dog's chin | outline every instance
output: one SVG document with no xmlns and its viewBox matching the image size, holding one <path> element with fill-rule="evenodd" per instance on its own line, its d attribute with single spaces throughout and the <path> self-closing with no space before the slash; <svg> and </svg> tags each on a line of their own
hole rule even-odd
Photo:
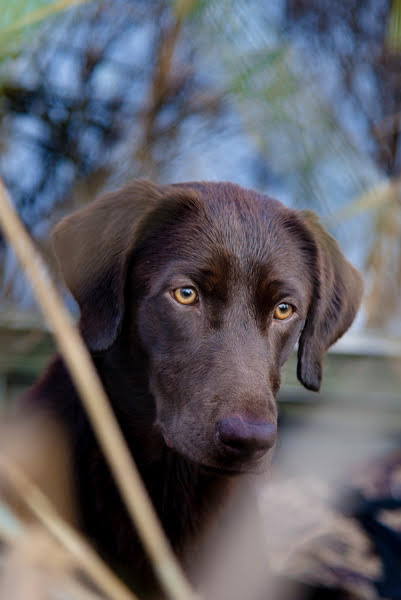
<svg viewBox="0 0 401 600">
<path fill-rule="evenodd" d="M 248 474 L 253 474 L 255 475 L 265 473 L 270 462 L 269 452 L 258 458 L 238 460 L 228 460 L 214 459 L 204 460 L 198 463 L 203 472 L 223 476 L 236 476 Z"/>
<path fill-rule="evenodd" d="M 235 466 L 237 467 L 224 465 L 225 466 L 212 466 L 204 464 L 200 464 L 199 467 L 201 471 L 205 474 L 213 476 L 222 477 L 236 477 L 241 475 L 253 473 L 257 473 L 256 467 L 252 467 L 241 465 Z"/>
<path fill-rule="evenodd" d="M 180 451 L 177 447 L 175 451 L 186 460 L 196 465 L 202 473 L 217 476 L 226 476 L 233 477 L 248 474 L 260 474 L 266 471 L 269 460 L 269 452 L 261 457 L 251 459 L 247 458 L 242 460 L 238 459 L 228 459 L 219 455 L 215 456 L 205 456 L 201 454 L 197 456 L 193 452 Z"/>
</svg>

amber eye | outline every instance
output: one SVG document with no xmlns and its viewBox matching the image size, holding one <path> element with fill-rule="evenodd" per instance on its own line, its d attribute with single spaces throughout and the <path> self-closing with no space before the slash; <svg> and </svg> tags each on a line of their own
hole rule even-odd
<svg viewBox="0 0 401 600">
<path fill-rule="evenodd" d="M 293 306 L 290 304 L 282 302 L 275 309 L 274 314 L 274 318 L 279 320 L 283 320 L 287 319 L 293 314 L 294 310 Z"/>
<path fill-rule="evenodd" d="M 174 298 L 181 304 L 188 305 L 193 305 L 198 301 L 198 297 L 197 293 L 194 288 L 190 287 L 180 287 L 173 291 Z"/>
</svg>

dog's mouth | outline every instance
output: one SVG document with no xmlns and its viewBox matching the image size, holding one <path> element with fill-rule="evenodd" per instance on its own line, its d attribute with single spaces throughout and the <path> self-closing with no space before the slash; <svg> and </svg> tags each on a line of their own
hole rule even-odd
<svg viewBox="0 0 401 600">
<path fill-rule="evenodd" d="M 166 430 L 163 424 L 159 422 L 156 424 L 165 444 L 169 450 L 197 465 L 203 473 L 218 476 L 233 477 L 246 474 L 258 474 L 265 470 L 268 457 L 271 453 L 270 451 L 258 451 L 250 454 L 238 452 L 224 452 L 216 449 L 215 455 L 205 456 L 200 451 L 198 456 L 193 452 L 194 448 L 183 448 L 174 441 L 173 437 Z"/>
<path fill-rule="evenodd" d="M 214 475 L 224 477 L 228 476 L 233 477 L 252 472 L 248 469 L 244 468 L 237 467 L 239 468 L 227 467 L 220 467 L 205 465 L 201 464 L 200 467 L 201 471 L 209 475 Z"/>
<path fill-rule="evenodd" d="M 202 468 L 205 468 L 212 472 L 229 475 L 256 474 L 264 472 L 271 459 L 272 453 L 269 451 L 258 456 L 239 458 L 235 460 L 225 460 L 223 461 L 219 460 L 213 464 L 202 464 Z"/>
<path fill-rule="evenodd" d="M 259 474 L 265 471 L 267 462 L 269 459 L 268 457 L 270 453 L 269 452 L 261 457 L 246 458 L 233 460 L 223 459 L 220 457 L 209 458 L 199 461 L 190 460 L 197 463 L 198 466 L 201 471 L 206 474 L 224 477 L 234 477 L 247 474 Z"/>
</svg>

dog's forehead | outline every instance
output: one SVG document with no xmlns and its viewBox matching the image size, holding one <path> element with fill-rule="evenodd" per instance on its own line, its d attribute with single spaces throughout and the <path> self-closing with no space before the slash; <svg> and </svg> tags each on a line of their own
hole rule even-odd
<svg viewBox="0 0 401 600">
<path fill-rule="evenodd" d="M 226 216 L 227 212 L 231 211 L 235 214 L 233 215 L 244 219 L 259 215 L 265 217 L 277 215 L 286 209 L 282 203 L 271 197 L 253 190 L 246 189 L 236 184 L 228 182 L 193 182 L 186 184 L 178 184 L 184 189 L 195 191 L 207 211 L 217 216 Z"/>
<path fill-rule="evenodd" d="M 286 262 L 291 256 L 293 263 L 296 250 L 296 244 L 290 232 L 288 225 L 291 220 L 291 211 L 278 201 L 267 196 L 253 191 L 247 190 L 233 184 L 223 184 L 215 183 L 199 189 L 202 202 L 203 216 L 197 222 L 198 240 L 199 248 L 204 250 L 203 254 L 208 255 L 207 251 L 232 257 L 249 268 L 253 262 L 259 262 L 265 264 L 269 262 Z"/>
<path fill-rule="evenodd" d="M 278 201 L 259 193 L 244 189 L 234 184 L 217 183 L 191 184 L 186 189 L 196 193 L 199 202 L 190 204 L 190 211 L 184 200 L 182 207 L 182 214 L 177 213 L 167 227 L 156 233 L 156 242 L 147 246 L 146 255 L 162 278 L 169 278 L 171 273 L 181 273 L 203 282 L 205 286 L 220 286 L 223 281 L 227 285 L 235 286 L 271 280 L 290 280 L 298 278 L 300 272 L 305 272 L 305 262 L 295 236 L 291 232 L 291 222 L 294 212 L 287 208 Z"/>
<path fill-rule="evenodd" d="M 203 183 L 180 184 L 179 201 L 167 222 L 156 219 L 139 248 L 139 272 L 148 280 L 149 272 L 158 273 L 157 281 L 166 280 L 172 277 L 182 275 L 201 282 L 207 287 L 220 287 L 223 282 L 225 287 L 254 286 L 264 282 L 279 280 L 291 281 L 298 279 L 301 272 L 308 279 L 305 257 L 294 230 L 298 226 L 294 211 L 286 207 L 276 200 L 262 194 L 232 184 L 207 182 Z M 186 194 L 190 200 L 186 202 Z"/>
</svg>

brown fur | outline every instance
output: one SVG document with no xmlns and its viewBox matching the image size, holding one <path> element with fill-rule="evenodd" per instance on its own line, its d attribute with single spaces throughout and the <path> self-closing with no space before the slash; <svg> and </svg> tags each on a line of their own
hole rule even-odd
<svg viewBox="0 0 401 600">
<path fill-rule="evenodd" d="M 270 440 L 261 452 L 254 443 L 260 432 L 276 425 L 277 411 L 275 400 L 280 384 L 280 369 L 299 338 L 298 377 L 305 386 L 316 391 L 320 385 L 324 352 L 351 325 L 360 301 L 362 285 L 358 272 L 347 262 L 335 242 L 308 211 L 294 211 L 266 196 L 229 183 L 190 183 L 162 186 L 138 180 L 121 190 L 103 197 L 62 221 L 54 233 L 55 250 L 66 282 L 81 308 L 81 331 L 88 344 L 128 443 L 174 549 L 184 560 L 230 485 L 233 473 L 263 471 Z M 51 410 L 65 426 L 74 451 L 77 486 L 83 528 L 102 552 L 120 566 L 142 568 L 143 556 L 69 378 L 59 358 L 27 397 L 33 408 L 41 404 Z M 200 301 L 194 306 L 182 306 L 173 299 L 172 289 L 190 285 L 198 290 Z M 288 322 L 273 319 L 274 308 L 283 300 L 297 307 Z M 239 450 L 223 444 L 218 434 L 228 431 L 234 430 L 234 443 L 242 442 L 245 435 L 248 446 Z"/>
</svg>

